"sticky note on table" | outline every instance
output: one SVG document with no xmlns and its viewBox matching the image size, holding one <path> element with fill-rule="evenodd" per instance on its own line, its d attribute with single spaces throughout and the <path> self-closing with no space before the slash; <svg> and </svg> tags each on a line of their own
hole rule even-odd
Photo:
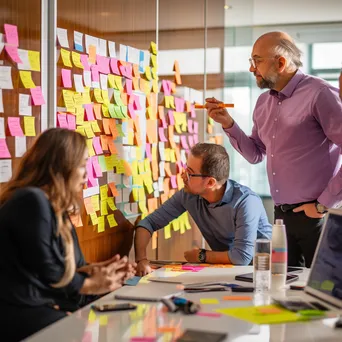
<svg viewBox="0 0 342 342">
<path fill-rule="evenodd" d="M 200 301 L 201 304 L 219 304 L 219 303 L 218 299 L 214 298 L 201 298 Z"/>
<path fill-rule="evenodd" d="M 197 314 L 197 316 L 210 317 L 217 318 L 222 316 L 222 314 L 215 312 L 197 312 L 196 316 Z"/>
<path fill-rule="evenodd" d="M 250 296 L 225 296 L 224 295 L 223 300 L 228 301 L 251 301 L 252 299 L 252 297 Z"/>
<path fill-rule="evenodd" d="M 22 83 L 26 89 L 36 88 L 34 87 L 36 87 L 32 79 L 32 75 L 30 71 L 19 71 L 20 78 Z"/>
<path fill-rule="evenodd" d="M 24 128 L 25 136 L 36 136 L 35 125 L 35 117 L 25 116 L 24 119 Z"/>
<path fill-rule="evenodd" d="M 107 326 L 108 322 L 108 316 L 106 315 L 101 315 L 99 318 L 100 327 L 101 326 Z"/>
</svg>

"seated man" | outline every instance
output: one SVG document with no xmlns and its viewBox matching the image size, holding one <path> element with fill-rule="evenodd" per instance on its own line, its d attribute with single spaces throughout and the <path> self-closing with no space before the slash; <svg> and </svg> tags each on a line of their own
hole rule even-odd
<svg viewBox="0 0 342 342">
<path fill-rule="evenodd" d="M 240 265 L 247 265 L 251 262 L 254 252 L 254 243 L 257 238 L 271 239 L 271 227 L 269 223 L 260 197 L 248 188 L 228 179 L 229 175 L 229 157 L 224 147 L 215 144 L 199 143 L 192 148 L 188 157 L 186 170 L 183 174 L 184 188 L 176 193 L 157 210 L 138 223 L 135 236 L 135 252 L 137 265 L 137 275 L 143 276 L 151 272 L 146 255 L 146 248 L 153 232 L 163 228 L 187 210 L 192 217 L 212 250 L 194 249 L 184 253 L 185 259 L 189 262 L 222 263 Z"/>
</svg>

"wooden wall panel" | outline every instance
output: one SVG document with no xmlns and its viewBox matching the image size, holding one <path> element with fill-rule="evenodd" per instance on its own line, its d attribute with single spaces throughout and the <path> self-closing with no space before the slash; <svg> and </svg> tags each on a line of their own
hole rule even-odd
<svg viewBox="0 0 342 342">
<path fill-rule="evenodd" d="M 40 23 L 41 11 L 41 0 L 0 0 L 0 33 L 4 33 L 4 24 L 18 25 L 19 49 L 38 51 L 41 52 L 41 27 Z M 30 94 L 30 90 L 24 88 L 19 79 L 19 74 L 16 63 L 13 63 L 4 50 L 0 53 L 0 61 L 3 62 L 3 65 L 12 67 L 12 77 L 14 89 L 2 89 L 3 97 L 4 113 L 0 113 L 0 117 L 4 117 L 6 126 L 8 117 L 21 117 L 21 127 L 24 128 L 23 120 L 23 116 L 19 116 L 19 94 Z M 18 164 L 20 158 L 15 158 L 15 137 L 9 136 L 7 131 L 6 138 L 7 143 L 12 159 L 12 171 Z M 40 130 L 40 116 L 41 110 L 40 106 L 32 106 L 32 114 L 35 118 L 35 125 L 36 133 L 39 134 Z M 41 72 L 32 71 L 32 78 L 37 87 L 41 84 Z M 27 147 L 31 146 L 35 137 L 27 137 Z M 0 182 L 0 193 L 2 186 Z"/>
</svg>

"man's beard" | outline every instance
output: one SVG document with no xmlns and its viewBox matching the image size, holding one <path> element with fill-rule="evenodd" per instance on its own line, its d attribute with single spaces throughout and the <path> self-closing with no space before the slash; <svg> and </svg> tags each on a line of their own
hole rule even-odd
<svg viewBox="0 0 342 342">
<path fill-rule="evenodd" d="M 272 89 L 274 88 L 277 81 L 277 75 L 273 75 L 275 76 L 270 76 L 266 78 L 262 78 L 259 82 L 258 80 L 256 81 L 257 85 L 260 89 Z"/>
</svg>

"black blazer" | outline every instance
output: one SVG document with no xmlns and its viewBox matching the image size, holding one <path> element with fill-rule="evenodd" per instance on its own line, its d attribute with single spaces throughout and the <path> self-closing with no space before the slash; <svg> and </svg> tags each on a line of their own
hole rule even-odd
<svg viewBox="0 0 342 342">
<path fill-rule="evenodd" d="M 57 233 L 56 217 L 53 208 L 41 188 L 27 187 L 16 191 L 11 198 L 0 207 L 0 307 L 2 302 L 10 305 L 21 306 L 33 306 L 58 304 L 64 307 L 63 303 L 72 303 L 77 304 L 81 299 L 79 292 L 87 275 L 76 272 L 71 282 L 65 288 L 55 289 L 50 285 L 58 282 L 64 273 L 64 249 L 61 237 Z M 75 259 L 77 268 L 86 264 L 79 245 L 76 232 L 73 227 L 72 232 L 74 241 Z"/>
</svg>

